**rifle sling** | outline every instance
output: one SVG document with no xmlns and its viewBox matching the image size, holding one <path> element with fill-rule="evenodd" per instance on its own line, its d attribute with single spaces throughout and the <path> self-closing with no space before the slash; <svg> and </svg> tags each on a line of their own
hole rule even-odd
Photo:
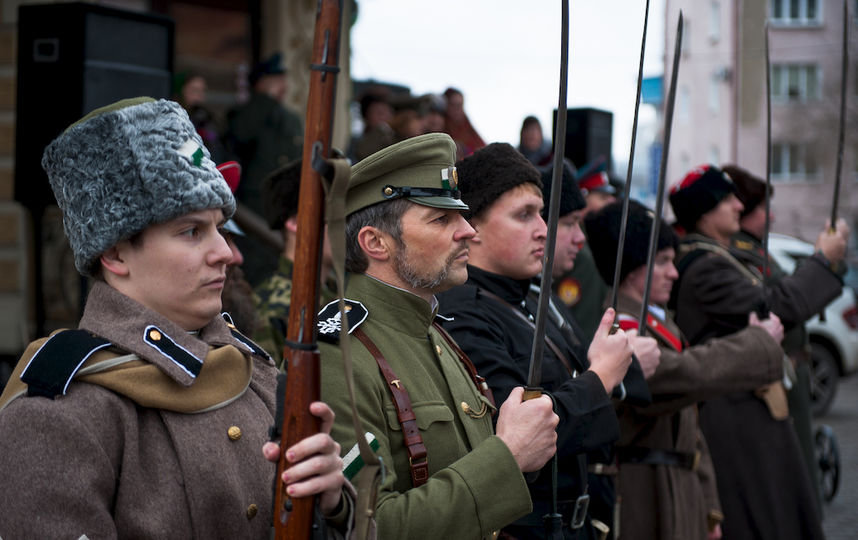
<svg viewBox="0 0 858 540">
<path fill-rule="evenodd" d="M 535 330 L 535 324 L 526 316 L 514 306 L 507 302 L 497 295 L 483 288 L 479 288 L 479 293 L 484 295 L 507 307 L 520 319 L 533 329 Z M 555 355 L 563 364 L 569 374 L 574 376 L 575 372 L 568 358 L 562 352 L 558 345 L 545 333 L 544 338 L 545 342 Z"/>
<path fill-rule="evenodd" d="M 397 415 L 403 434 L 404 441 L 409 457 L 412 481 L 414 487 L 418 487 L 426 483 L 428 479 L 428 462 L 427 451 L 419 431 L 409 394 L 380 351 L 371 339 L 365 334 L 361 328 L 355 328 L 352 333 L 367 349 L 374 358 L 380 370 L 386 381 L 396 409 Z"/>
</svg>

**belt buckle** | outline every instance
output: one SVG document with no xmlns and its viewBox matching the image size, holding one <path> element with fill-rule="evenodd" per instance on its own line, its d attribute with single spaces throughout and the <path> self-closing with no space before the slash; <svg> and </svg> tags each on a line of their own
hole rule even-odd
<svg viewBox="0 0 858 540">
<path fill-rule="evenodd" d="M 586 519 L 590 498 L 589 494 L 583 494 L 576 499 L 573 513 L 570 524 L 570 528 L 574 530 L 579 529 L 584 525 Z"/>
</svg>

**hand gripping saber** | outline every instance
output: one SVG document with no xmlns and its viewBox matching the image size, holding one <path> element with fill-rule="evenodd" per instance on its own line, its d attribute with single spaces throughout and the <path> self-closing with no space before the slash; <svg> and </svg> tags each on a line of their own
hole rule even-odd
<svg viewBox="0 0 858 540">
<path fill-rule="evenodd" d="M 640 318 L 640 330 L 639 335 L 645 335 L 646 324 L 653 268 L 657 246 L 663 206 L 667 160 L 669 149 L 676 92 L 676 85 L 678 76 L 683 30 L 683 15 L 680 9 L 676 35 L 670 86 L 665 116 L 663 150 L 661 158 L 656 198 L 655 213 L 651 230 L 646 270 L 646 277 L 642 301 L 642 308 Z"/>
</svg>

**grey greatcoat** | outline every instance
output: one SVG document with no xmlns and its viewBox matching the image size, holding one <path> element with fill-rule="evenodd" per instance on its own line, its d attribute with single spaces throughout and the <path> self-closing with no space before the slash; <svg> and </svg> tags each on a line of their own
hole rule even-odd
<svg viewBox="0 0 858 540">
<path fill-rule="evenodd" d="M 0 473 L 0 537 L 9 540 L 28 538 L 176 538 L 267 538 L 270 532 L 274 465 L 263 458 L 261 449 L 273 420 L 276 369 L 270 359 L 252 353 L 252 347 L 236 337 L 220 316 L 193 335 L 99 281 L 91 292 L 79 327 L 112 343 L 109 348 L 93 354 L 64 394 L 53 399 L 20 395 L 19 373 L 45 340 L 34 342 L 20 363 L 0 402 Z M 143 337 L 152 336 L 162 343 L 169 338 L 185 352 L 172 355 L 202 365 L 196 377 Z"/>
<path fill-rule="evenodd" d="M 725 519 L 723 528 L 726 539 L 811 539 L 823 537 L 819 514 L 816 509 L 814 488 L 810 483 L 793 426 L 788 419 L 776 419 L 767 404 L 753 392 L 736 392 L 707 401 L 701 409 L 701 425 L 712 454 Z M 714 337 L 729 335 L 745 327 L 749 313 L 764 304 L 780 317 L 787 330 L 811 317 L 839 294 L 842 282 L 818 256 L 811 257 L 792 275 L 765 289 L 761 286 L 761 276 L 737 260 L 724 248 L 711 239 L 697 234 L 690 234 L 683 239 L 677 260 L 680 278 L 674 286 L 675 314 L 677 324 L 693 345 L 703 343 Z"/>
<path fill-rule="evenodd" d="M 652 406 L 638 407 L 622 402 L 618 407 L 621 436 L 616 450 L 620 461 L 618 491 L 621 498 L 621 536 L 644 540 L 706 540 L 709 518 L 721 514 L 708 451 L 699 429 L 697 402 L 734 390 L 750 390 L 780 378 L 782 374 L 782 350 L 761 328 L 748 328 L 731 336 L 703 345 L 688 347 L 675 323 L 669 318 L 650 313 L 647 323 L 647 335 L 657 339 L 661 353 L 659 366 L 648 382 L 653 398 Z M 637 329 L 641 303 L 621 294 L 618 303 L 619 324 L 624 330 Z M 646 462 L 661 451 L 696 458 L 689 461 L 691 467 L 674 464 L 654 464 Z M 630 455 L 637 456 L 634 461 L 624 459 Z"/>
</svg>

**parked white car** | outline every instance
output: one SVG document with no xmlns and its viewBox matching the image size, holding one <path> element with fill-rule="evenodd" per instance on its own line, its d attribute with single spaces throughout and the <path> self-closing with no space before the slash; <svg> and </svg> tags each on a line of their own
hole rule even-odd
<svg viewBox="0 0 858 540">
<path fill-rule="evenodd" d="M 830 407 L 836 392 L 838 378 L 852 373 L 858 370 L 858 310 L 855 290 L 845 285 L 842 294 L 827 306 L 822 316 L 814 316 L 806 325 L 811 343 L 812 355 L 811 393 L 813 413 L 818 416 L 824 414 Z M 769 240 L 769 251 L 778 264 L 788 273 L 792 273 L 798 262 L 814 253 L 814 245 L 795 238 L 778 234 L 771 234 Z"/>
</svg>

